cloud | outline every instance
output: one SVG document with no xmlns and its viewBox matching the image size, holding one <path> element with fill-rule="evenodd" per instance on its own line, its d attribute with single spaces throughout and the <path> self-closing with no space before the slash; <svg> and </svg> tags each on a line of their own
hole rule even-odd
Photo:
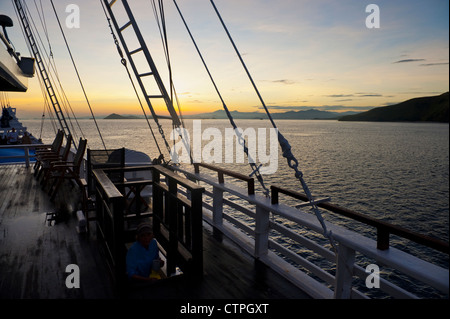
<svg viewBox="0 0 450 319">
<path fill-rule="evenodd" d="M 349 97 L 353 97 L 355 95 L 351 94 L 335 94 L 331 95 L 325 95 L 326 97 L 337 98 Z"/>
<path fill-rule="evenodd" d="M 380 97 L 384 96 L 382 94 L 372 93 L 357 93 L 358 95 L 358 97 Z"/>
<path fill-rule="evenodd" d="M 316 107 L 311 107 L 309 108 L 314 108 L 323 111 L 340 111 L 357 110 L 361 112 L 364 111 L 365 111 L 370 109 L 374 107 L 366 106 L 357 106 L 339 105 L 324 105 Z"/>
<path fill-rule="evenodd" d="M 362 92 L 364 93 L 345 94 L 339 94 L 325 95 L 325 97 L 336 98 L 340 98 L 357 97 L 380 97 L 384 96 L 382 94 L 374 93 L 366 93 Z M 343 101 L 342 99 L 341 101 Z"/>
<path fill-rule="evenodd" d="M 393 62 L 393 64 L 406 63 L 414 62 L 425 61 L 425 59 L 402 59 L 404 60 L 400 60 Z"/>
<path fill-rule="evenodd" d="M 272 105 L 266 107 L 272 110 L 295 111 L 305 111 L 313 109 L 323 111 L 339 111 L 356 110 L 365 111 L 370 109 L 374 107 L 362 106 L 355 106 L 337 105 L 333 105 L 311 106 L 287 106 Z M 263 109 L 263 107 L 261 106 L 254 106 L 259 109 Z"/>
<path fill-rule="evenodd" d="M 307 106 L 283 106 L 273 105 L 271 106 L 267 106 L 267 108 L 274 110 L 298 110 L 296 111 L 305 110 L 309 110 L 315 107 Z M 263 109 L 263 107 L 262 106 L 258 106 L 259 109 Z"/>
<path fill-rule="evenodd" d="M 441 63 L 434 63 L 420 64 L 420 66 L 426 66 L 424 67 L 432 66 L 447 65 L 449 65 L 449 62 L 445 62 Z"/>
<path fill-rule="evenodd" d="M 291 85 L 296 83 L 296 81 L 288 79 L 281 79 L 277 80 L 266 80 L 266 82 L 277 83 L 283 84 L 286 85 Z"/>
</svg>

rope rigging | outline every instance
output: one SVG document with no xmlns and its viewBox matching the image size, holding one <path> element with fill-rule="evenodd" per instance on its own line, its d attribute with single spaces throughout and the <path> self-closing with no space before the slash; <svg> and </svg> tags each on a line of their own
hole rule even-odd
<svg viewBox="0 0 450 319">
<path fill-rule="evenodd" d="M 40 13 L 37 5 L 36 0 L 34 0 L 35 5 L 47 42 L 49 50 L 48 53 L 46 49 L 44 43 L 35 23 L 31 12 L 26 3 L 24 3 L 24 6 L 27 11 L 30 18 L 35 31 L 34 32 L 39 40 L 40 46 L 40 52 L 44 51 L 47 59 L 46 67 L 49 71 L 50 69 L 54 72 L 48 74 L 53 82 L 57 82 L 59 87 L 55 87 L 57 93 L 60 97 L 61 105 L 65 111 L 65 115 L 71 128 L 70 133 L 75 134 L 75 128 L 72 122 L 69 110 L 75 120 L 78 127 L 83 136 L 83 133 L 81 128 L 76 117 L 72 107 L 61 82 L 58 70 L 55 59 L 53 54 L 47 27 L 46 22 L 44 11 L 42 6 L 42 2 L 40 2 L 41 6 Z M 45 84 L 41 82 L 41 89 L 47 102 L 47 97 L 44 92 Z M 54 132 L 56 133 L 57 129 L 54 123 Z M 52 114 L 51 110 L 49 108 L 49 114 Z M 63 124 L 60 126 L 64 128 Z M 30 47 L 30 51 L 32 50 Z"/>
<path fill-rule="evenodd" d="M 22 21 L 21 28 L 25 38 L 29 38 L 27 44 L 29 51 L 35 54 L 41 77 L 37 77 L 44 97 L 44 110 L 41 119 L 41 135 L 42 133 L 42 128 L 45 117 L 45 107 L 49 108 L 48 113 L 52 121 L 53 129 L 57 130 L 54 124 L 55 120 L 52 116 L 53 111 L 58 119 L 61 129 L 65 132 L 66 138 L 70 133 L 74 138 L 73 143 L 76 150 L 77 147 L 76 143 L 77 137 L 75 128 L 69 113 L 71 113 L 81 135 L 84 136 L 83 131 L 65 92 L 60 79 L 53 54 L 44 11 L 41 0 L 39 7 L 36 0 L 33 1 L 48 45 L 49 53 L 43 42 L 30 10 L 26 3 L 18 0 L 12 0 L 15 4 L 15 9 L 18 19 Z M 53 2 L 54 1 L 50 0 L 51 4 L 62 35 L 87 103 L 104 148 L 106 149 L 105 144 L 93 112 L 77 67 Z M 52 81 L 58 83 L 59 87 L 51 85 Z M 50 104 L 52 104 L 54 111 L 50 110 Z M 44 92 L 44 88 L 47 90 L 48 96 Z M 31 22 L 28 22 L 27 14 Z"/>
<path fill-rule="evenodd" d="M 174 86 L 172 70 L 168 40 L 165 15 L 164 4 L 163 6 L 164 0 L 158 0 L 158 5 L 156 4 L 156 0 L 152 0 L 151 2 L 155 18 L 159 31 L 163 49 L 165 57 L 168 70 L 170 89 L 170 100 L 173 105 L 173 97 L 175 96 L 177 106 L 181 124 L 181 127 L 184 128 L 185 126 L 183 117 L 181 111 L 180 102 Z M 186 149 L 189 150 L 189 155 L 191 165 L 193 162 L 192 150 L 188 143 L 184 138 L 180 131 L 179 136 L 184 144 Z M 173 140 L 174 146 L 176 138 L 175 133 L 179 127 L 173 124 Z"/>
<path fill-rule="evenodd" d="M 66 120 L 65 112 L 69 121 L 73 129 L 73 125 L 68 114 L 67 105 L 58 101 L 61 94 L 58 89 L 51 84 L 54 80 L 52 69 L 56 76 L 62 92 L 65 94 L 58 76 L 56 65 L 52 64 L 53 56 L 50 57 L 46 50 L 37 28 L 30 10 L 25 2 L 23 3 L 19 0 L 12 0 L 18 20 L 21 21 L 21 29 L 24 36 L 28 41 L 26 42 L 29 50 L 35 58 L 36 64 L 39 70 L 41 89 L 44 87 L 53 108 L 53 111 L 58 120 L 60 128 L 61 128 L 66 136 L 67 137 L 71 132 Z M 44 57 L 48 57 L 48 65 L 40 52 L 45 52 Z M 76 147 L 75 141 L 74 146 Z M 71 108 L 70 103 L 69 106 Z"/>
<path fill-rule="evenodd" d="M 295 173 L 295 177 L 299 180 L 314 212 L 322 227 L 324 236 L 325 236 L 329 239 L 331 244 L 336 252 L 337 248 L 332 237 L 331 232 L 327 228 L 319 210 L 309 189 L 303 177 L 303 173 L 299 170 L 298 165 L 299 165 L 298 161 L 292 153 L 290 144 L 277 127 L 261 95 L 246 65 L 225 24 L 213 0 L 210 1 L 232 45 L 256 93 L 266 112 L 273 127 L 278 130 L 278 140 L 282 151 L 283 157 L 285 157 L 290 168 L 294 169 Z"/>
<path fill-rule="evenodd" d="M 106 150 L 106 146 L 102 135 L 97 122 L 90 103 L 82 81 L 80 76 L 72 54 L 68 43 L 64 32 L 62 27 L 56 10 L 54 5 L 53 0 L 50 0 L 51 4 L 60 29 L 64 40 L 71 59 L 73 65 L 77 75 L 80 84 L 84 95 L 88 106 L 92 116 L 97 130 L 105 150 Z"/>
<path fill-rule="evenodd" d="M 259 166 L 256 165 L 250 154 L 245 140 L 240 133 L 228 108 L 209 69 L 203 56 L 198 46 L 176 1 L 177 0 L 173 0 L 173 1 L 189 35 L 203 64 L 208 75 L 220 100 L 230 122 L 238 138 L 239 144 L 243 147 L 244 151 L 248 158 L 249 163 L 252 169 L 252 175 L 254 174 L 257 178 L 263 189 L 263 193 L 267 196 L 269 196 L 269 189 L 265 185 L 262 176 L 259 171 Z"/>
</svg>

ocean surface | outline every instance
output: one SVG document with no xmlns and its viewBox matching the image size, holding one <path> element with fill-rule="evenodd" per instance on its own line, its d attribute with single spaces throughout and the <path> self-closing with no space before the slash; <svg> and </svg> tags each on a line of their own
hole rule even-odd
<svg viewBox="0 0 450 319">
<path fill-rule="evenodd" d="M 449 125 L 433 123 L 388 123 L 342 122 L 330 120 L 280 120 L 276 122 L 281 132 L 289 142 L 312 195 L 316 197 L 330 197 L 332 203 L 445 241 L 449 241 Z M 152 158 L 160 155 L 146 120 L 103 120 L 97 120 L 106 147 L 110 149 L 124 147 L 144 152 Z M 302 192 L 301 186 L 278 147 L 277 172 L 263 176 L 266 187 L 274 184 Z M 391 243 L 414 254 L 448 268 L 449 257 L 395 237 L 391 235 Z M 221 143 L 222 152 L 222 162 L 225 162 L 225 155 L 233 150 L 225 146 L 226 128 L 230 127 L 228 120 L 202 120 L 194 125 L 201 124 L 201 131 L 215 133 L 215 143 Z M 78 120 L 73 131 L 79 133 L 78 126 L 88 140 L 88 147 L 93 149 L 104 148 L 93 120 Z M 48 122 L 41 129 L 41 120 L 22 120 L 23 125 L 38 138 L 41 134 L 44 142 L 51 143 L 55 134 Z M 367 226 L 352 223 L 332 215 L 324 215 L 325 219 L 341 224 L 372 237 L 376 236 L 376 231 Z M 258 133 L 259 127 L 269 134 L 270 122 L 262 120 L 236 120 L 237 126 Z M 220 166 L 249 174 L 251 170 L 246 159 L 245 163 L 221 163 Z M 162 125 L 170 146 L 177 142 L 170 141 L 172 130 L 170 122 L 163 120 Z M 168 151 L 161 139 L 158 131 L 152 121 L 152 127 L 160 148 L 167 158 Z M 195 139 L 192 128 L 194 123 L 188 119 L 185 124 L 191 140 Z M 210 140 L 204 135 L 204 140 L 200 142 L 204 153 Z M 274 155 L 267 144 L 266 154 Z"/>
</svg>

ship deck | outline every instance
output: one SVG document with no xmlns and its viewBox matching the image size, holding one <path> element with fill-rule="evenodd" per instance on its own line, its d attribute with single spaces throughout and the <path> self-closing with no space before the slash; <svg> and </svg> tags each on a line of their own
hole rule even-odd
<svg viewBox="0 0 450 319">
<path fill-rule="evenodd" d="M 101 247 L 95 236 L 95 226 L 91 220 L 90 235 L 77 233 L 77 220 L 74 213 L 77 209 L 79 194 L 67 183 L 57 197 L 54 203 L 50 202 L 49 197 L 41 188 L 38 181 L 33 175 L 33 169 L 20 165 L 0 165 L 0 237 L 0 299 L 104 299 L 117 298 L 107 266 L 102 256 Z M 134 299 L 144 298 L 161 299 L 303 299 L 308 297 L 304 292 L 270 269 L 247 254 L 229 240 L 205 224 L 203 232 L 204 262 L 204 277 L 200 280 L 194 280 L 182 277 L 159 281 L 155 284 L 128 289 L 119 296 Z M 78 264 L 80 272 L 80 288 L 66 288 L 66 279 L 71 272 L 66 272 L 66 265 Z M 47 222 L 48 212 L 59 212 L 59 218 L 53 222 Z"/>
</svg>

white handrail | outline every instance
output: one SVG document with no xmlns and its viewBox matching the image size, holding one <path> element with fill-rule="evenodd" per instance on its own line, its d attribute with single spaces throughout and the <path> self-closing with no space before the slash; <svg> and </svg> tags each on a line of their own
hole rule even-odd
<svg viewBox="0 0 450 319">
<path fill-rule="evenodd" d="M 359 277 L 364 277 L 364 268 L 359 265 L 361 261 L 355 258 L 356 254 L 364 256 L 382 267 L 389 267 L 429 286 L 448 294 L 449 290 L 449 270 L 420 259 L 394 247 L 384 250 L 378 250 L 376 241 L 342 227 L 326 222 L 328 228 L 332 231 L 334 239 L 339 244 L 340 260 L 336 262 L 334 252 L 325 246 L 330 244 L 325 240 L 318 242 L 310 239 L 294 230 L 290 229 L 270 218 L 268 212 L 294 223 L 312 234 L 316 233 L 317 238 L 321 238 L 322 228 L 314 215 L 283 204 L 272 205 L 269 198 L 258 195 L 249 195 L 246 189 L 239 187 L 228 182 L 220 183 L 213 177 L 206 174 L 191 172 L 178 167 L 173 167 L 190 178 L 204 183 L 213 188 L 205 191 L 205 197 L 212 199 L 212 204 L 204 204 L 204 217 L 207 222 L 218 228 L 248 252 L 268 265 L 315 297 L 329 298 L 333 296 L 329 289 L 330 285 L 334 287 L 334 298 L 366 298 L 365 293 L 352 286 L 352 279 Z M 322 257 L 323 261 L 333 265 L 331 268 L 336 270 L 336 276 L 329 271 L 320 267 L 303 257 L 294 250 L 281 245 L 272 238 L 270 233 L 275 231 L 285 239 L 292 241 L 316 255 Z M 239 219 L 230 216 L 224 208 L 229 201 L 225 196 L 236 196 L 253 207 L 255 211 L 243 206 L 241 212 L 247 217 L 256 216 L 251 226 Z M 392 282 L 387 278 L 380 278 L 380 290 L 394 297 L 407 298 L 418 298 L 414 294 Z M 305 272 L 299 269 L 304 268 L 323 280 L 319 281 L 314 279 L 314 283 L 310 280 L 305 284 Z M 281 254 L 295 262 L 298 266 L 294 267 L 278 255 Z M 239 201 L 234 201 L 233 207 L 235 212 Z"/>
</svg>

